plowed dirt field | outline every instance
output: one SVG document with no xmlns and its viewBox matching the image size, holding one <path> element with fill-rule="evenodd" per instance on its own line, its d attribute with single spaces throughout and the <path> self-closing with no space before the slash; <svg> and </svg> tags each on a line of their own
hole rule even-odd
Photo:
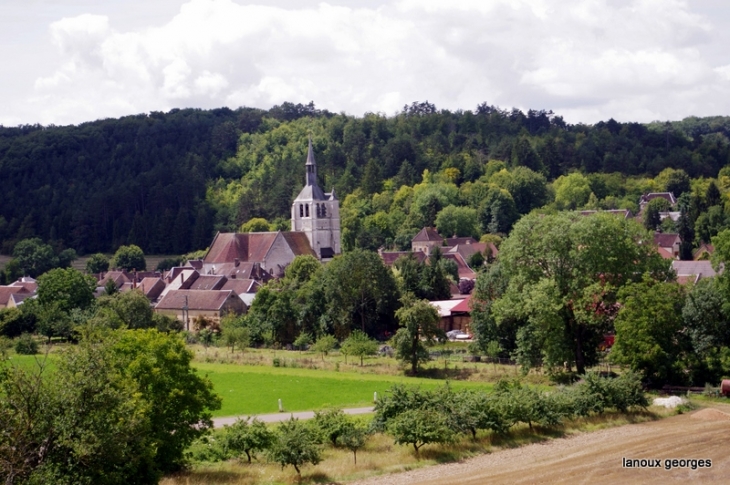
<svg viewBox="0 0 730 485">
<path fill-rule="evenodd" d="M 568 483 L 593 485 L 625 483 L 662 484 L 678 482 L 691 483 L 730 483 L 730 406 L 713 405 L 714 410 L 708 408 L 652 422 L 618 427 L 487 454 L 458 463 L 434 466 L 397 474 L 375 477 L 354 483 L 358 485 L 399 485 L 412 484 L 427 485 Z M 691 462 L 682 467 L 666 468 L 667 460 L 711 460 L 711 467 L 691 469 Z M 624 467 L 623 458 L 633 460 L 659 461 L 660 467 Z"/>
</svg>

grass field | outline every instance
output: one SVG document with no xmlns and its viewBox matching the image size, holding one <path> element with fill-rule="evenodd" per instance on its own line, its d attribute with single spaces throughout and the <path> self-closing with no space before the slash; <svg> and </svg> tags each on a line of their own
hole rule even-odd
<svg viewBox="0 0 730 485">
<path fill-rule="evenodd" d="M 256 414 L 278 412 L 278 399 L 282 399 L 285 411 L 295 411 L 314 410 L 330 407 L 360 407 L 372 405 L 375 391 L 381 396 L 395 384 L 418 385 L 427 390 L 445 384 L 443 380 L 403 377 L 387 375 L 344 373 L 332 371 L 209 363 L 194 363 L 195 367 L 212 381 L 216 391 L 223 399 L 222 408 L 214 413 L 215 417 L 245 414 Z M 491 389 L 491 384 L 469 381 L 456 381 L 452 383 L 454 388 L 471 387 Z"/>
<path fill-rule="evenodd" d="M 146 255 L 145 257 L 147 269 L 149 271 L 154 271 L 158 264 L 163 260 L 169 258 L 177 257 L 177 255 Z M 79 258 L 72 262 L 71 266 L 80 271 L 85 272 L 86 268 L 86 264 L 91 255 L 86 255 Z M 0 269 L 3 269 L 5 265 L 11 258 L 9 255 L 0 255 Z M 107 254 L 107 257 L 111 258 L 112 254 Z"/>
</svg>

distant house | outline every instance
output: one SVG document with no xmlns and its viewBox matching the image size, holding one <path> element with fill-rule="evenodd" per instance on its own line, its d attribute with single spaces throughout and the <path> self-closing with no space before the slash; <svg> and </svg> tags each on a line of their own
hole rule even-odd
<svg viewBox="0 0 730 485">
<path fill-rule="evenodd" d="M 390 267 L 401 257 L 406 257 L 412 255 L 419 263 L 423 263 L 427 258 L 426 254 L 420 251 L 412 252 L 414 251 L 378 251 L 378 253 L 381 258 L 386 266 Z"/>
<path fill-rule="evenodd" d="M 693 253 L 693 260 L 697 261 L 702 260 L 709 260 L 711 256 L 714 252 L 714 246 L 706 243 L 702 243 Z"/>
<path fill-rule="evenodd" d="M 657 246 L 665 251 L 663 255 L 669 253 L 676 260 L 679 256 L 679 252 L 680 248 L 681 240 L 678 234 L 674 233 L 658 233 L 658 232 L 654 234 L 654 241 Z"/>
<path fill-rule="evenodd" d="M 675 272 L 677 276 L 677 280 L 680 284 L 695 283 L 704 278 L 713 277 L 717 275 L 710 261 L 705 260 L 703 261 L 672 261 L 672 268 Z"/>
<path fill-rule="evenodd" d="M 472 243 L 470 243 L 453 245 L 447 252 L 447 254 L 459 254 L 467 263 L 471 256 L 477 252 L 481 253 L 485 258 L 485 260 L 494 259 L 498 256 L 499 250 L 493 243 L 482 243 L 476 242 Z"/>
<path fill-rule="evenodd" d="M 230 290 L 171 290 L 165 295 L 156 306 L 154 312 L 175 318 L 183 322 L 187 329 L 191 329 L 192 322 L 198 317 L 203 317 L 218 324 L 223 316 L 230 314 L 242 314 L 247 311 L 247 307 L 234 291 Z"/>
<path fill-rule="evenodd" d="M 440 236 L 435 228 L 425 227 L 417 233 L 412 240 L 412 251 L 415 252 L 420 251 L 427 255 L 429 255 L 432 249 L 437 246 L 440 247 L 444 245 L 444 238 Z"/>
<path fill-rule="evenodd" d="M 471 295 L 464 299 L 455 300 L 431 301 L 430 304 L 438 311 L 440 319 L 439 326 L 445 333 L 452 330 L 460 330 L 468 334 L 471 319 L 470 315 L 471 311 L 470 306 Z"/>
<path fill-rule="evenodd" d="M 0 286 L 0 309 L 7 308 L 16 308 L 24 299 L 32 296 L 32 293 L 21 286 Z"/>
<path fill-rule="evenodd" d="M 660 192 L 656 193 L 651 193 L 645 194 L 641 196 L 639 201 L 640 211 L 643 211 L 646 205 L 652 200 L 658 198 L 662 198 L 666 200 L 673 206 L 676 204 L 677 200 L 672 192 Z"/>
</svg>

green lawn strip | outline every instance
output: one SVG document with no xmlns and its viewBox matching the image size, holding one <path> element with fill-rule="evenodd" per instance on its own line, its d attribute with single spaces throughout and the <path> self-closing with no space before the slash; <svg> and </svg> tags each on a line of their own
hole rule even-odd
<svg viewBox="0 0 730 485">
<path fill-rule="evenodd" d="M 332 371 L 207 363 L 194 363 L 200 374 L 205 375 L 213 382 L 215 390 L 222 398 L 222 408 L 212 414 L 216 417 L 252 414 L 274 413 L 278 411 L 278 399 L 282 399 L 284 409 L 291 412 L 321 409 L 334 406 L 346 408 L 351 407 L 363 407 L 372 405 L 374 391 L 381 396 L 395 384 L 418 385 L 425 389 L 430 389 L 444 385 L 446 381 L 440 380 L 383 375 L 342 373 Z M 453 388 L 472 388 L 491 389 L 491 384 L 465 381 L 450 381 Z"/>
<path fill-rule="evenodd" d="M 20 368 L 29 370 L 38 368 L 39 363 L 45 363 L 47 370 L 53 370 L 55 367 L 55 360 L 57 356 L 53 354 L 49 354 L 47 360 L 45 354 L 25 355 L 14 354 L 9 356 L 7 362 L 14 366 L 16 366 Z"/>
</svg>

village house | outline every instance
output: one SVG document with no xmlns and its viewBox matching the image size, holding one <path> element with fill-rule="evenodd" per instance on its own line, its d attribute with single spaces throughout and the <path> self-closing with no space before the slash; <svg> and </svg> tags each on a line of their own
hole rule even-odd
<svg viewBox="0 0 730 485">
<path fill-rule="evenodd" d="M 200 317 L 218 325 L 221 319 L 228 314 L 244 314 L 247 310 L 247 305 L 231 290 L 173 290 L 166 293 L 155 307 L 156 313 L 176 318 L 184 324 L 186 330 L 192 330 L 191 324 Z"/>
</svg>

